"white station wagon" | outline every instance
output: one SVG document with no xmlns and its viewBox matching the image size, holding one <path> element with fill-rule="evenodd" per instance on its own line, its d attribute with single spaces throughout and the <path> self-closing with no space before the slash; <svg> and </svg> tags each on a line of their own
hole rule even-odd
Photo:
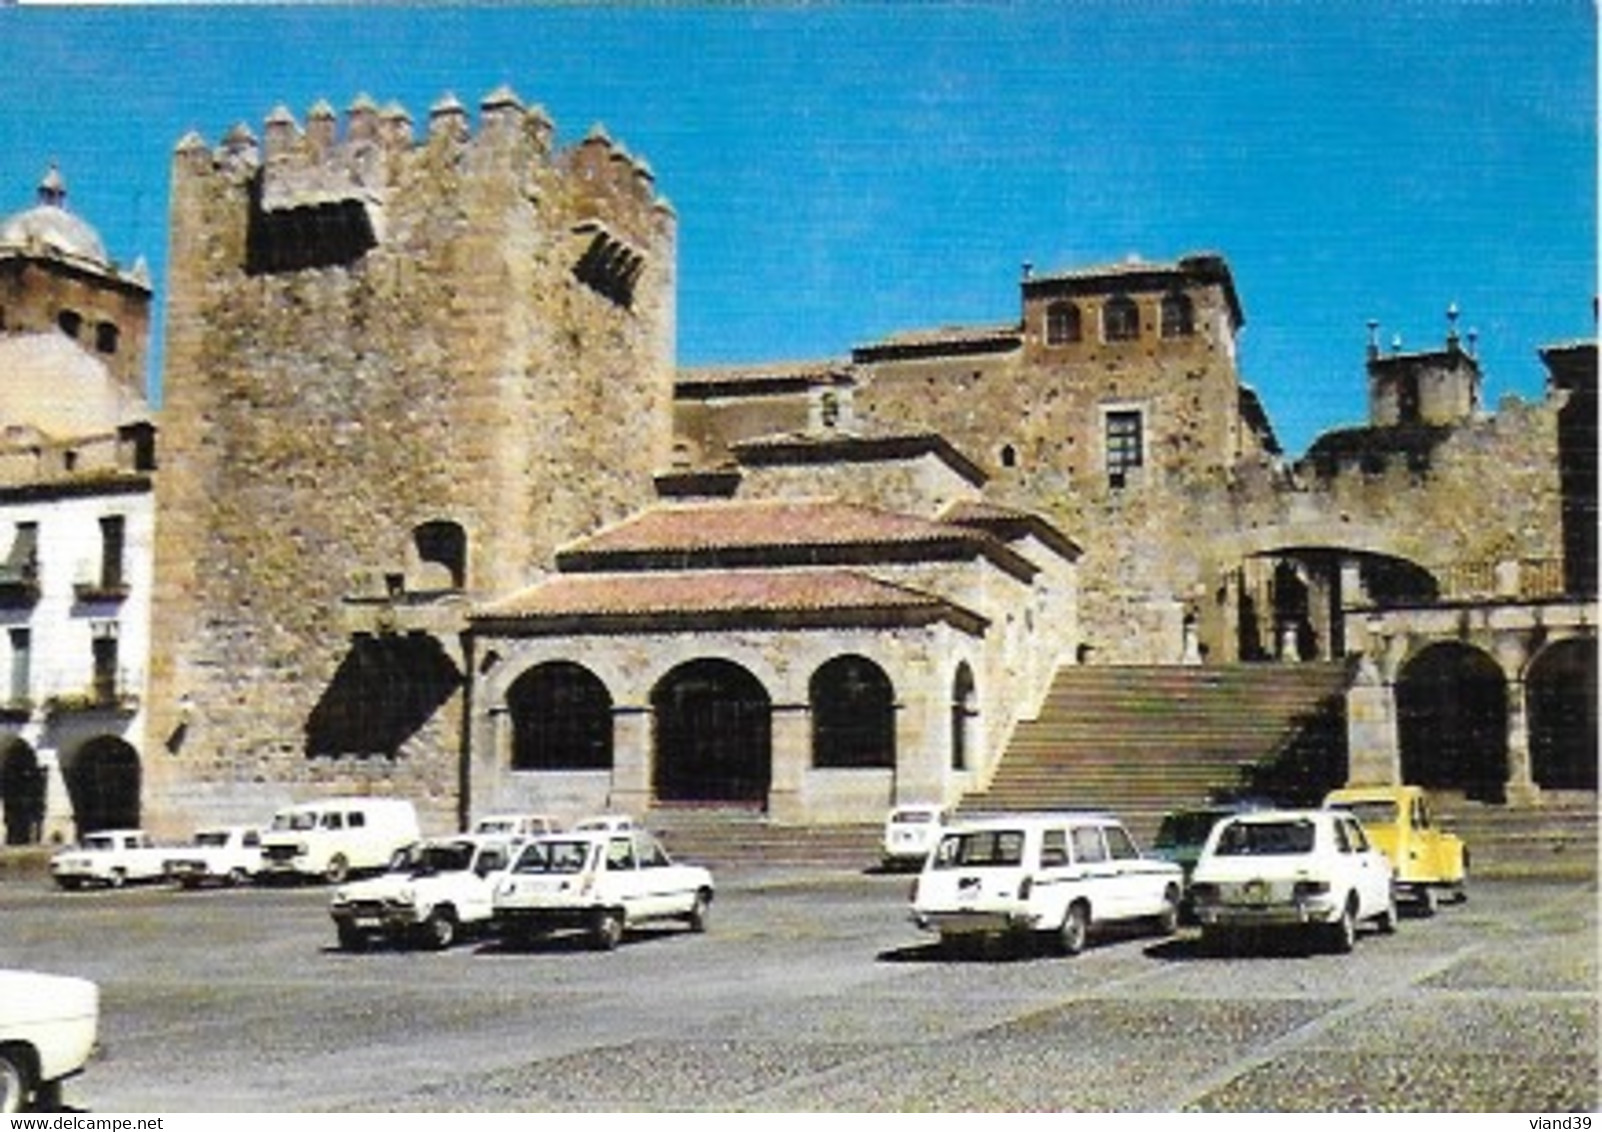
<svg viewBox="0 0 1602 1132">
<path fill-rule="evenodd" d="M 1335 810 L 1267 810 L 1237 815 L 1219 822 L 1210 834 L 1194 870 L 1190 888 L 1205 948 L 1218 950 L 1240 931 L 1262 928 L 1287 929 L 1325 938 L 1336 951 L 1351 951 L 1359 922 L 1374 921 L 1385 934 L 1396 930 L 1397 914 L 1391 863 L 1372 844 L 1358 820 L 1350 812 Z"/>
<path fill-rule="evenodd" d="M 1129 833 L 1117 819 L 1103 814 L 1063 813 L 1001 816 L 965 821 L 947 828 L 927 861 L 913 889 L 912 918 L 919 927 L 939 934 L 943 946 L 953 950 L 970 941 L 986 937 L 1031 938 L 1042 935 L 1053 936 L 1062 952 L 1072 955 L 1082 951 L 1093 924 L 1147 920 L 1163 935 L 1176 931 L 1184 875 L 1178 865 L 1143 856 Z"/>
</svg>

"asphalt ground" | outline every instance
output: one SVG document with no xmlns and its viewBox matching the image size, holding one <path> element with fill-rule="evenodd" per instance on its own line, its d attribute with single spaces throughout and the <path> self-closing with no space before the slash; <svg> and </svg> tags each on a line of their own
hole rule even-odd
<svg viewBox="0 0 1602 1132">
<path fill-rule="evenodd" d="M 707 935 L 668 928 L 634 936 L 609 954 L 564 936 L 520 952 L 478 939 L 444 952 L 336 951 L 323 888 L 182 892 L 160 888 L 59 894 L 35 879 L 0 881 L 0 964 L 88 976 L 103 987 L 102 1054 L 65 1089 L 65 1104 L 80 1112 L 1017 1112 L 1046 1110 L 1182 1112 L 1589 1112 L 1598 1109 L 1597 889 L 1593 880 L 1478 880 L 1469 901 L 1428 919 L 1404 918 L 1395 936 L 1364 932 L 1351 955 L 1324 954 L 1271 940 L 1244 955 L 1204 955 L 1192 929 L 1166 939 L 1114 932 L 1077 957 L 997 950 L 953 960 L 906 919 L 907 877 L 801 871 L 723 877 Z"/>
</svg>

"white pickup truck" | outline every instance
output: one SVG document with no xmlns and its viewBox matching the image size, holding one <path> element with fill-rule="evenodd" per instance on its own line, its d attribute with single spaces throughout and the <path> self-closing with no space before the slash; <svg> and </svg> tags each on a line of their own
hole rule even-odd
<svg viewBox="0 0 1602 1132">
<path fill-rule="evenodd" d="M 262 865 L 261 830 L 253 826 L 225 826 L 198 830 L 189 846 L 170 851 L 165 861 L 165 871 L 168 878 L 185 888 L 195 888 L 205 885 L 242 885 L 254 879 Z"/>
<path fill-rule="evenodd" d="M 78 845 L 63 849 L 51 858 L 50 871 L 57 884 L 65 890 L 92 885 L 119 887 L 126 883 L 161 880 L 165 875 L 165 861 L 173 850 L 156 846 L 143 830 L 124 829 L 99 831 L 84 836 Z"/>
</svg>

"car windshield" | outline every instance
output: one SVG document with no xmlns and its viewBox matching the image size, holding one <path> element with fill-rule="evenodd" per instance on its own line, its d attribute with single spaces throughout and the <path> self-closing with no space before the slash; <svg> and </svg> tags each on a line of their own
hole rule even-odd
<svg viewBox="0 0 1602 1132">
<path fill-rule="evenodd" d="M 1215 851 L 1218 856 L 1270 856 L 1311 854 L 1315 843 L 1316 828 L 1313 821 L 1304 818 L 1280 821 L 1233 821 L 1223 829 L 1219 836 Z"/>
<path fill-rule="evenodd" d="M 1334 803 L 1334 807 L 1350 812 L 1366 825 L 1395 825 L 1399 819 L 1399 806 L 1392 800 L 1365 800 L 1363 801 L 1343 801 Z"/>
<path fill-rule="evenodd" d="M 201 847 L 227 847 L 229 836 L 226 831 L 206 831 L 195 834 L 194 845 Z"/>
<path fill-rule="evenodd" d="M 1021 863 L 1025 838 L 1022 830 L 1011 829 L 962 832 L 944 837 L 934 854 L 933 863 L 935 868 L 1016 866 Z"/>
<path fill-rule="evenodd" d="M 1204 843 L 1209 833 L 1220 818 L 1227 815 L 1218 811 L 1193 811 L 1168 814 L 1163 818 L 1153 844 L 1156 849 L 1171 849 L 1183 846 L 1196 846 Z"/>
<path fill-rule="evenodd" d="M 571 874 L 583 871 L 594 843 L 588 840 L 535 841 L 525 848 L 514 867 L 514 872 L 526 874 Z"/>
<path fill-rule="evenodd" d="M 467 870 L 471 865 L 474 849 L 471 843 L 456 843 L 415 845 L 399 851 L 391 863 L 391 871 L 407 873 L 414 876 Z"/>
</svg>

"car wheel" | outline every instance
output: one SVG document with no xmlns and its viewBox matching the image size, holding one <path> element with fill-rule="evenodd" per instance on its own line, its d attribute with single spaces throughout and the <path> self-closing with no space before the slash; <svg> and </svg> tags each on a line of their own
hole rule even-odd
<svg viewBox="0 0 1602 1132">
<path fill-rule="evenodd" d="M 58 877 L 56 880 L 59 887 L 65 891 L 72 891 L 77 890 L 80 886 L 80 882 L 74 878 Z"/>
<path fill-rule="evenodd" d="M 0 1049 L 0 1113 L 13 1114 L 21 1111 L 28 1099 L 30 1076 L 19 1055 L 8 1049 Z"/>
<path fill-rule="evenodd" d="M 1386 907 L 1377 918 L 1377 922 L 1380 932 L 1384 934 L 1393 934 L 1397 931 L 1398 917 L 1398 910 L 1394 890 L 1388 895 Z"/>
<path fill-rule="evenodd" d="M 447 908 L 433 910 L 422 926 L 422 932 L 424 943 L 433 950 L 443 950 L 451 946 L 458 934 L 458 924 L 454 913 Z"/>
<path fill-rule="evenodd" d="M 689 927 L 692 932 L 701 933 L 707 931 L 708 923 L 710 902 L 706 893 L 702 891 L 697 893 L 687 918 Z"/>
<path fill-rule="evenodd" d="M 350 870 L 348 859 L 342 854 L 335 854 L 329 861 L 324 872 L 324 877 L 329 884 L 340 884 L 345 882 L 349 875 Z"/>
<path fill-rule="evenodd" d="M 126 882 L 126 874 L 124 870 L 119 868 L 111 871 L 108 878 L 108 883 L 111 888 L 122 888 Z"/>
<path fill-rule="evenodd" d="M 229 887 L 239 887 L 245 885 L 249 879 L 247 872 L 242 868 L 237 867 L 229 871 L 226 877 L 226 882 Z"/>
<path fill-rule="evenodd" d="M 1088 933 L 1089 919 L 1088 909 L 1082 902 L 1076 902 L 1068 908 L 1058 932 L 1058 945 L 1063 954 L 1071 956 L 1080 954 L 1084 949 Z"/>
<path fill-rule="evenodd" d="M 1338 919 L 1328 926 L 1331 948 L 1338 953 L 1349 953 L 1354 949 L 1356 937 L 1356 916 L 1349 899 Z"/>
<path fill-rule="evenodd" d="M 365 933 L 352 925 L 340 923 L 336 925 L 337 940 L 340 948 L 347 951 L 360 951 L 365 949 L 367 939 Z"/>
<path fill-rule="evenodd" d="M 612 951 L 621 943 L 624 925 L 621 913 L 608 909 L 597 913 L 591 935 L 592 944 L 596 950 Z"/>
<path fill-rule="evenodd" d="M 1426 918 L 1433 917 L 1438 911 L 1438 898 L 1435 888 L 1429 885 L 1422 885 L 1419 890 L 1418 899 L 1419 914 Z"/>
<path fill-rule="evenodd" d="M 1155 919 L 1155 924 L 1158 934 L 1165 936 L 1172 936 L 1178 929 L 1180 918 L 1180 895 L 1177 888 L 1170 887 L 1164 894 L 1164 908 Z"/>
</svg>

